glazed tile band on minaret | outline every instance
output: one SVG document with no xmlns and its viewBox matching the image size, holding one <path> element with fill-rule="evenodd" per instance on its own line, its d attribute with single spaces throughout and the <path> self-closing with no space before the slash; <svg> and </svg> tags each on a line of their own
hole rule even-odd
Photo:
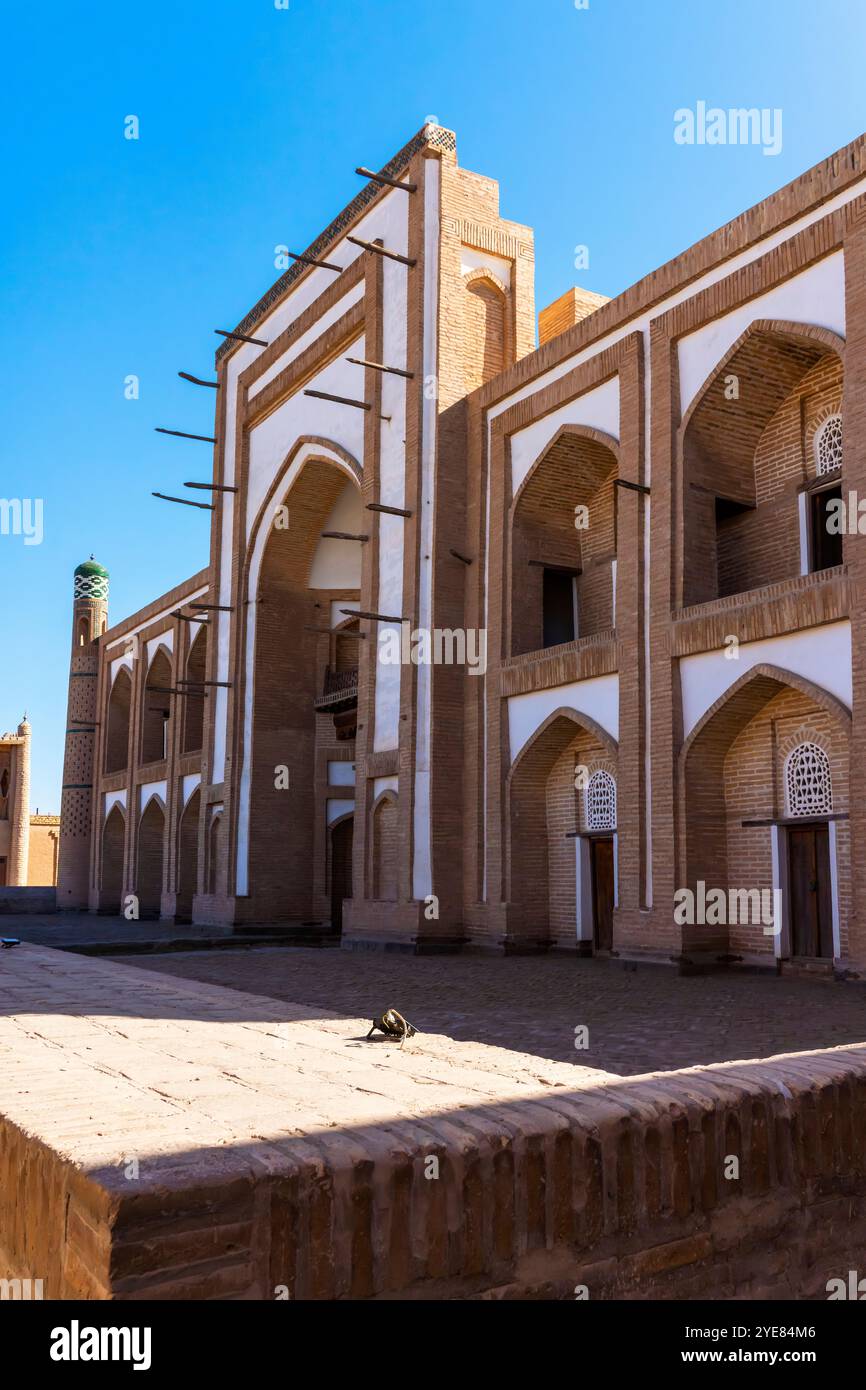
<svg viewBox="0 0 866 1390">
<path fill-rule="evenodd" d="M 90 846 L 91 840 L 96 708 L 99 665 L 99 638 L 107 628 L 109 572 L 92 556 L 74 569 L 73 616 L 62 797 L 57 899 L 58 908 L 86 908 L 88 904 Z"/>
</svg>

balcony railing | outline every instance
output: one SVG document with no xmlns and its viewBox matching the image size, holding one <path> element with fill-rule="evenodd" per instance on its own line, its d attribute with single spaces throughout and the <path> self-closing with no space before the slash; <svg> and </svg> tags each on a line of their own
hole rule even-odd
<svg viewBox="0 0 866 1390">
<path fill-rule="evenodd" d="M 357 702 L 358 688 L 358 667 L 338 672 L 326 669 L 323 693 L 314 700 L 314 706 L 317 711 L 333 711 L 342 707 L 347 707 Z"/>
</svg>

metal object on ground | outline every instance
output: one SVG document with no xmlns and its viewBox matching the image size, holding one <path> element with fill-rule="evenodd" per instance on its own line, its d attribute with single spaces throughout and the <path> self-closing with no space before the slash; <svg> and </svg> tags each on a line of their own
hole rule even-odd
<svg viewBox="0 0 866 1390">
<path fill-rule="evenodd" d="M 370 1040 L 375 1031 L 379 1031 L 390 1037 L 400 1038 L 400 1044 L 401 1050 L 406 1039 L 415 1035 L 419 1031 L 395 1009 L 389 1008 L 381 1015 L 374 1019 L 366 1040 Z"/>
</svg>

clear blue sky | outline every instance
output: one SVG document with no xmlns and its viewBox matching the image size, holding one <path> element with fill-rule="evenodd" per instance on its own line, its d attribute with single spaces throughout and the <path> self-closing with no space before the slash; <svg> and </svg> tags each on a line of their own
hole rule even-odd
<svg viewBox="0 0 866 1390">
<path fill-rule="evenodd" d="M 13 727 L 26 706 L 34 729 L 33 807 L 59 811 L 68 660 L 72 569 L 92 551 L 111 570 L 111 621 L 120 619 L 207 563 L 208 514 L 153 500 L 151 489 L 174 491 L 186 477 L 209 477 L 210 447 L 157 436 L 154 425 L 211 434 L 213 394 L 179 381 L 177 369 L 207 376 L 215 346 L 214 327 L 232 327 L 275 278 L 274 245 L 304 248 L 358 190 L 357 163 L 379 167 L 432 115 L 457 132 L 460 164 L 499 179 L 503 214 L 535 227 L 539 308 L 576 282 L 611 296 L 865 130 L 866 4 L 859 0 L 591 0 L 586 11 L 565 0 L 292 0 L 285 11 L 269 0 L 154 0 L 130 5 L 94 0 L 86 6 L 47 1 L 6 9 L 1 130 L 5 206 L 0 228 L 3 415 L 0 437 L 0 497 L 44 498 L 44 542 L 27 548 L 22 537 L 0 536 L 1 728 Z M 754 147 L 681 147 L 673 141 L 673 112 L 697 103 L 783 109 L 783 149 L 775 158 Z M 590 247 L 590 269 L 574 272 L 574 247 Z M 124 400 L 124 377 L 140 376 L 140 400 Z M 140 118 L 140 140 L 123 139 L 124 117 Z"/>
</svg>

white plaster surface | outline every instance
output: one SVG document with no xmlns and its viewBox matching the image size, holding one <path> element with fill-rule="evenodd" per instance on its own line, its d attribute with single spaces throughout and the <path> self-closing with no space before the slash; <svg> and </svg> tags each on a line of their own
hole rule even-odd
<svg viewBox="0 0 866 1390">
<path fill-rule="evenodd" d="M 509 738 L 512 763 L 535 732 L 554 711 L 560 708 L 572 709 L 577 715 L 586 714 L 618 741 L 618 675 L 610 674 L 543 690 L 510 697 L 508 703 Z"/>
<path fill-rule="evenodd" d="M 533 465 L 559 430 L 563 424 L 576 424 L 596 429 L 609 435 L 615 440 L 619 440 L 620 395 L 619 378 L 615 377 L 568 403 L 512 436 L 511 445 L 512 495 L 514 495 Z"/>
<path fill-rule="evenodd" d="M 114 806 L 118 805 L 126 811 L 127 801 L 127 793 L 125 788 L 115 791 L 104 793 L 104 818 L 106 818 Z"/>
<path fill-rule="evenodd" d="M 309 579 L 309 589 L 360 588 L 362 542 L 320 538 L 313 556 Z M 363 534 L 362 528 L 366 519 L 370 514 L 363 511 L 359 489 L 351 482 L 347 480 L 323 527 L 322 531 L 341 531 L 351 534 Z"/>
<path fill-rule="evenodd" d="M 139 789 L 139 808 L 142 813 L 145 810 L 148 803 L 154 795 L 160 797 L 165 806 L 167 803 L 167 784 L 165 780 L 161 780 L 141 785 Z"/>
<path fill-rule="evenodd" d="M 373 787 L 373 798 L 374 802 L 385 790 L 391 790 L 398 794 L 399 788 L 399 780 L 397 775 L 374 778 Z"/>
<path fill-rule="evenodd" d="M 852 701 L 851 628 L 849 622 L 843 621 L 756 642 L 740 644 L 738 660 L 728 659 L 721 649 L 682 658 L 679 663 L 682 695 L 684 737 L 688 735 L 709 707 L 748 670 L 759 664 L 770 664 L 804 677 L 833 694 L 850 709 Z"/>
<path fill-rule="evenodd" d="M 764 319 L 777 319 L 826 328 L 844 338 L 845 331 L 844 253 L 837 251 L 766 293 L 680 339 L 678 345 L 681 410 L 685 412 L 711 372 L 753 321 Z"/>
<path fill-rule="evenodd" d="M 201 773 L 195 773 L 183 776 L 182 791 L 182 801 L 184 808 L 194 793 L 201 783 Z"/>
</svg>

